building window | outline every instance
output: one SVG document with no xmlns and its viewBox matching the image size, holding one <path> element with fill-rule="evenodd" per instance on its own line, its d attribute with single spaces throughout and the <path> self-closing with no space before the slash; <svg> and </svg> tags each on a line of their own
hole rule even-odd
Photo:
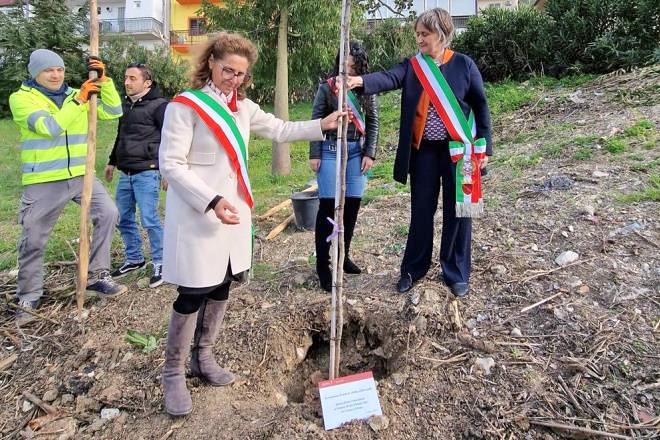
<svg viewBox="0 0 660 440">
<path fill-rule="evenodd" d="M 501 6 L 501 4 L 499 3 L 492 3 L 487 6 L 490 8 L 500 8 Z"/>
<path fill-rule="evenodd" d="M 189 18 L 189 31 L 190 35 L 202 35 L 206 34 L 206 18 Z"/>
</svg>

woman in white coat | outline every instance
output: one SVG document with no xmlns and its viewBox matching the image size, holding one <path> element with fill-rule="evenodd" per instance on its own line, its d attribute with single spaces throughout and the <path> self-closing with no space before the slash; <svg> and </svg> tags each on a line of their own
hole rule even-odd
<svg viewBox="0 0 660 440">
<path fill-rule="evenodd" d="M 163 280 L 178 285 L 178 296 L 174 303 L 168 331 L 165 365 L 162 374 L 166 411 L 173 416 L 187 415 L 192 409 L 192 400 L 185 381 L 185 363 L 192 347 L 191 372 L 215 386 L 229 385 L 235 377 L 216 363 L 212 350 L 227 307 L 230 283 L 251 267 L 251 208 L 253 204 L 247 171 L 247 144 L 251 133 L 280 142 L 323 139 L 322 131 L 336 128 L 341 112 L 335 112 L 323 119 L 297 122 L 285 122 L 261 110 L 258 104 L 246 98 L 245 91 L 251 80 L 250 71 L 258 56 L 254 44 L 238 34 L 220 33 L 206 43 L 197 61 L 192 81 L 192 88 L 178 96 L 168 105 L 163 126 L 159 156 L 161 174 L 169 182 L 165 214 Z"/>
</svg>

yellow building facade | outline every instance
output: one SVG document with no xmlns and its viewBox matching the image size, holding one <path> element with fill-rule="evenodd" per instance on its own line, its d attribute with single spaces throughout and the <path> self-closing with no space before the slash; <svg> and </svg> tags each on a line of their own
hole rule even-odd
<svg viewBox="0 0 660 440">
<path fill-rule="evenodd" d="M 201 0 L 172 0 L 171 6 L 170 35 L 170 43 L 173 54 L 182 58 L 187 59 L 191 58 L 191 50 L 192 46 L 206 41 L 207 37 L 205 20 L 199 13 L 202 2 Z M 213 4 L 221 5 L 221 0 L 212 0 Z"/>
</svg>

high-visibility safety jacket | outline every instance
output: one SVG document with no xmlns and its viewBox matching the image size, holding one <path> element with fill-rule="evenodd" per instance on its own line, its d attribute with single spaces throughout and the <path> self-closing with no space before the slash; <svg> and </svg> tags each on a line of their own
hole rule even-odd
<svg viewBox="0 0 660 440">
<path fill-rule="evenodd" d="M 84 175 L 87 149 L 88 115 L 89 103 L 78 104 L 75 99 L 80 90 L 69 88 L 66 92 L 67 96 L 61 108 L 41 92 L 24 84 L 21 88 L 10 96 L 9 102 L 14 122 L 19 126 L 20 133 L 22 168 L 22 185 L 28 185 L 63 180 Z M 121 99 L 111 79 L 108 78 L 100 84 L 100 93 L 98 105 L 98 118 L 102 120 L 116 119 L 122 116 Z"/>
</svg>

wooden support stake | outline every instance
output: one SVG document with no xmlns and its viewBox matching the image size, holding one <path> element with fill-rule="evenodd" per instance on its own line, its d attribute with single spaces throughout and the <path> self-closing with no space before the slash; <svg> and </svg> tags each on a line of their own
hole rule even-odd
<svg viewBox="0 0 660 440">
<path fill-rule="evenodd" d="M 76 294 L 76 298 L 78 313 L 82 317 L 86 289 L 88 278 L 89 256 L 89 239 L 88 226 L 92 192 L 95 172 L 97 121 L 97 97 L 94 93 L 89 100 L 88 130 L 87 137 L 87 151 L 85 171 L 81 201 L 80 230 L 78 268 L 78 280 Z M 90 0 L 89 4 L 90 10 L 90 40 L 89 55 L 98 56 L 99 40 L 99 30 L 97 10 L 97 0 Z M 89 72 L 89 78 L 94 80 L 98 77 L 97 72 Z"/>
<path fill-rule="evenodd" d="M 335 193 L 335 222 L 339 231 L 332 244 L 332 295 L 330 341 L 329 380 L 333 379 L 339 375 L 340 356 L 343 322 L 343 306 L 342 295 L 343 291 L 344 227 L 343 217 L 346 186 L 345 182 L 348 148 L 347 140 L 348 116 L 341 117 L 337 130 L 337 147 Z M 350 33 L 350 0 L 342 0 L 339 64 L 340 74 L 342 78 L 338 95 L 338 110 L 344 110 L 347 97 L 347 57 L 349 49 Z"/>
</svg>

